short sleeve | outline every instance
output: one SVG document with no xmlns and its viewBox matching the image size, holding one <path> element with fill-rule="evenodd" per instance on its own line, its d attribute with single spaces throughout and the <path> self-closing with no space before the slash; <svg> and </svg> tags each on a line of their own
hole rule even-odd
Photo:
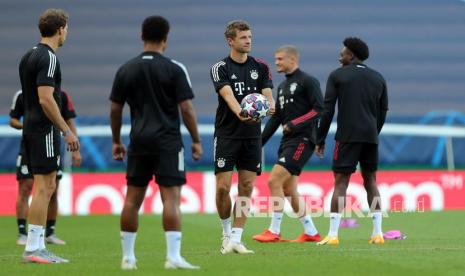
<svg viewBox="0 0 465 276">
<path fill-rule="evenodd" d="M 61 104 L 61 113 L 64 119 L 67 120 L 74 118 L 76 118 L 76 114 L 75 110 L 74 105 L 71 98 L 68 93 L 62 90 L 61 89 L 62 94 L 61 99 L 62 103 Z"/>
<path fill-rule="evenodd" d="M 176 95 L 176 101 L 179 103 L 185 100 L 194 98 L 194 95 L 192 90 L 191 83 L 187 69 L 183 64 L 177 61 L 173 60 L 172 61 L 176 67 L 174 80 Z"/>
<path fill-rule="evenodd" d="M 24 111 L 23 100 L 22 91 L 17 91 L 13 98 L 11 107 L 9 115 L 12 118 L 18 119 L 18 120 L 24 115 Z"/>
<path fill-rule="evenodd" d="M 110 96 L 110 100 L 117 103 L 122 104 L 124 104 L 126 100 L 127 96 L 126 86 L 125 86 L 124 82 L 124 78 L 123 67 L 121 67 L 116 74 L 114 80 L 111 93 Z"/>
<path fill-rule="evenodd" d="M 224 61 L 220 61 L 212 66 L 210 71 L 210 75 L 216 92 L 218 93 L 221 89 L 222 88 L 227 85 L 231 86 L 231 84 L 228 78 L 226 64 Z"/>
<path fill-rule="evenodd" d="M 55 77 L 58 73 L 59 69 L 57 69 L 58 62 L 56 57 L 54 53 L 49 50 L 44 51 L 39 60 L 38 65 L 36 84 L 38 86 L 49 86 L 54 87 L 56 86 Z"/>
<path fill-rule="evenodd" d="M 269 88 L 272 89 L 273 87 L 272 76 L 271 71 L 267 62 L 259 58 L 255 58 L 256 61 L 260 64 L 261 72 L 261 89 Z"/>
</svg>

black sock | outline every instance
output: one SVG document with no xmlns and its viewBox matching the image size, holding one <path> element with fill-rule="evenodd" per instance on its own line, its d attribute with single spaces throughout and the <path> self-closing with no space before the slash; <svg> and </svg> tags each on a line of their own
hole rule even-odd
<svg viewBox="0 0 465 276">
<path fill-rule="evenodd" d="M 17 219 L 18 230 L 19 234 L 26 235 L 27 235 L 26 227 L 27 221 L 26 219 Z"/>
<path fill-rule="evenodd" d="M 56 220 L 47 220 L 46 227 L 46 237 L 47 237 L 54 234 Z"/>
</svg>

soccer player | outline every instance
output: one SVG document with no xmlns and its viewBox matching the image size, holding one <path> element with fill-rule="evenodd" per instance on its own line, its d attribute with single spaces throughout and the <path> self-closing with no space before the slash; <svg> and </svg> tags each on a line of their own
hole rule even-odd
<svg viewBox="0 0 465 276">
<path fill-rule="evenodd" d="M 244 117 L 241 112 L 240 102 L 247 95 L 253 93 L 260 93 L 266 96 L 270 104 L 269 115 L 273 114 L 275 110 L 272 94 L 272 76 L 267 64 L 263 60 L 249 56 L 252 44 L 252 33 L 248 23 L 241 20 L 235 20 L 227 24 L 225 35 L 230 51 L 229 56 L 213 65 L 210 73 L 219 102 L 216 114 L 214 140 L 214 156 L 216 180 L 216 203 L 223 230 L 222 244 L 220 252 L 224 254 L 233 252 L 241 254 L 254 253 L 241 243 L 243 228 L 247 218 L 251 195 L 256 177 L 261 171 L 261 131 L 259 122 L 249 117 Z M 231 228 L 231 200 L 229 195 L 234 167 L 238 169 L 238 199 L 233 210 L 234 221 Z"/>
<path fill-rule="evenodd" d="M 16 177 L 18 182 L 18 195 L 16 203 L 16 214 L 19 234 L 16 243 L 19 245 L 25 245 L 27 240 L 27 233 L 26 231 L 27 219 L 26 219 L 29 207 L 28 203 L 28 199 L 32 191 L 33 179 L 29 161 L 25 155 L 25 150 L 23 141 L 21 139 L 17 163 Z M 63 245 L 66 243 L 55 235 L 55 227 L 58 211 L 57 192 L 62 174 L 61 168 L 59 168 L 57 173 L 56 184 L 56 191 L 52 194 L 48 208 L 45 236 L 45 242 L 53 244 Z M 60 108 L 62 117 L 63 117 L 73 133 L 77 136 L 77 132 L 74 120 L 76 116 L 74 106 L 70 97 L 65 91 L 59 90 Z M 14 95 L 10 113 L 10 126 L 21 131 L 23 127 L 21 120 L 24 114 L 24 107 L 22 91 L 18 90 Z M 82 158 L 79 150 L 72 153 L 72 157 L 73 165 L 80 166 Z"/>
<path fill-rule="evenodd" d="M 169 22 L 161 16 L 150 16 L 145 19 L 142 25 L 142 39 L 144 43 L 144 52 L 122 65 L 116 73 L 110 98 L 111 102 L 111 123 L 113 142 L 112 152 L 114 160 L 123 160 L 126 150 L 120 138 L 123 106 L 126 101 L 130 107 L 131 123 L 130 143 L 128 149 L 127 178 L 127 192 L 121 216 L 121 235 L 123 255 L 121 268 L 125 270 L 137 269 L 134 251 L 135 240 L 138 228 L 138 212 L 143 201 L 149 181 L 155 176 L 155 180 L 159 187 L 163 204 L 163 224 L 167 246 L 166 269 L 196 269 L 200 267 L 189 264 L 181 255 L 181 231 L 180 200 L 181 188 L 186 182 L 184 163 L 184 151 L 181 137 L 179 111 L 180 109 L 184 123 L 192 138 L 192 159 L 199 160 L 203 152 L 197 127 L 196 114 L 191 100 L 194 96 L 188 74 L 184 65 L 163 55 L 166 48 L 169 29 Z"/>
<path fill-rule="evenodd" d="M 344 46 L 341 51 L 339 60 L 342 66 L 331 73 L 328 78 L 324 102 L 324 110 L 321 121 L 320 130 L 320 141 L 316 148 L 317 156 L 322 157 L 324 150 L 324 141 L 328 133 L 335 110 L 335 104 L 338 103 L 337 129 L 335 137 L 336 142 L 334 151 L 332 168 L 335 179 L 333 196 L 331 200 L 330 227 L 328 235 L 318 245 L 339 245 L 338 230 L 340 224 L 341 216 L 345 203 L 346 192 L 351 174 L 355 172 L 357 163 L 359 162 L 373 221 L 373 231 L 369 243 L 374 244 L 384 244 L 381 226 L 382 220 L 380 197 L 376 182 L 376 173 L 378 161 L 378 136 L 384 124 L 388 107 L 388 99 L 386 82 L 381 74 L 363 63 L 369 56 L 369 49 L 366 43 L 359 38 L 349 37 L 342 42 Z"/>
<path fill-rule="evenodd" d="M 278 48 L 275 52 L 275 62 L 278 73 L 284 73 L 286 78 L 278 87 L 276 112 L 267 123 L 262 135 L 262 145 L 266 143 L 281 124 L 283 128 L 283 135 L 278 152 L 278 162 L 274 165 L 270 174 L 268 183 L 273 202 L 271 223 L 268 229 L 261 234 L 253 236 L 254 240 L 261 242 L 281 242 L 280 226 L 283 217 L 284 197 L 288 198 L 293 209 L 297 214 L 304 228 L 304 233 L 291 242 L 314 242 L 320 240 L 320 236 L 312 220 L 311 216 L 306 214 L 306 203 L 301 199 L 297 189 L 297 183 L 302 169 L 313 153 L 316 144 L 317 124 L 323 108 L 323 100 L 320 85 L 317 79 L 307 74 L 299 69 L 299 53 L 297 47 L 290 45 L 286 45 Z"/>
<path fill-rule="evenodd" d="M 71 130 L 61 115 L 57 99 L 54 92 L 60 90 L 61 84 L 61 75 L 60 64 L 55 54 L 56 50 L 63 45 L 67 37 L 68 29 L 68 16 L 65 11 L 58 9 L 48 9 L 40 17 L 38 25 L 41 35 L 41 41 L 24 55 L 19 63 L 19 74 L 23 93 L 24 107 L 23 139 L 25 148 L 25 156 L 29 160 L 35 185 L 31 204 L 29 210 L 28 218 L 29 222 L 27 240 L 23 257 L 23 262 L 48 263 L 60 263 L 69 261 L 53 254 L 45 248 L 44 237 L 48 206 L 52 195 L 56 189 L 56 177 L 60 159 L 60 130 L 70 152 L 79 150 L 79 140 Z"/>
</svg>

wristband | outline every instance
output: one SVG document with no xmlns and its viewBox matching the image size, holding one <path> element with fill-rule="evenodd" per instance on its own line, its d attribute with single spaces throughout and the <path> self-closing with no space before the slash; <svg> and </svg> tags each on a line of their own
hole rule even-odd
<svg viewBox="0 0 465 276">
<path fill-rule="evenodd" d="M 69 129 L 67 130 L 63 132 L 62 131 L 62 136 L 65 137 L 71 133 L 71 130 Z"/>
</svg>

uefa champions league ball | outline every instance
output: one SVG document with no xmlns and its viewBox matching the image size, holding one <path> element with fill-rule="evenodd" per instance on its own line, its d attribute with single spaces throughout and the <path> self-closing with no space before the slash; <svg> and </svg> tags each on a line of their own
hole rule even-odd
<svg viewBox="0 0 465 276">
<path fill-rule="evenodd" d="M 243 113 L 246 114 L 254 119 L 260 119 L 265 118 L 267 114 L 269 109 L 269 104 L 266 98 L 266 97 L 261 94 L 255 93 L 251 93 L 253 94 L 249 94 L 244 97 L 241 103 L 241 108 Z"/>
</svg>

